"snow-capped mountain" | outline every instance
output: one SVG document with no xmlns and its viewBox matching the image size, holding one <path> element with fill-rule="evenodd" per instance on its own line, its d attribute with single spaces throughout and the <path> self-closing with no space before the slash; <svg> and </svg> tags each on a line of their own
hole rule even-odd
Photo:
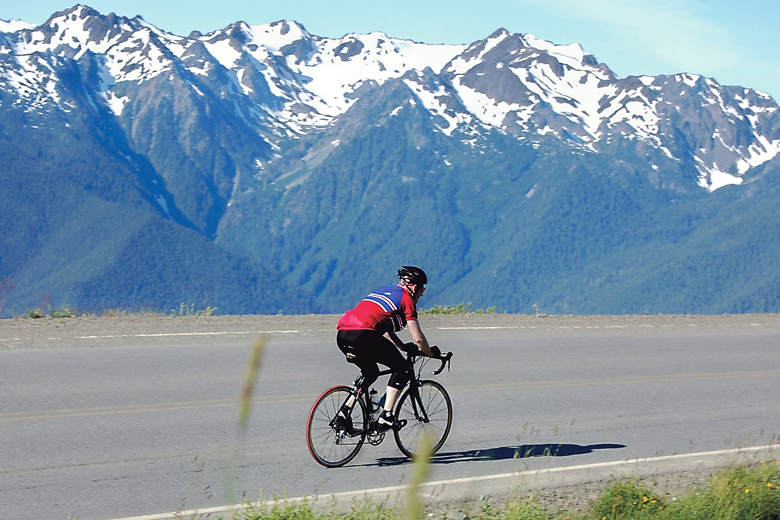
<svg viewBox="0 0 780 520">
<path fill-rule="evenodd" d="M 180 67 L 195 77 L 210 77 L 218 68 L 228 75 L 227 94 L 246 97 L 255 104 L 253 117 L 267 114 L 296 131 L 329 123 L 333 117 L 345 112 L 358 96 L 361 87 L 403 75 L 409 69 L 439 68 L 466 46 L 450 45 L 429 45 L 390 38 L 380 32 L 363 35 L 350 34 L 336 40 L 311 35 L 299 23 L 282 21 L 271 24 L 251 26 L 241 22 L 207 35 L 196 33 L 184 38 L 160 30 L 138 17 L 131 19 L 110 15 L 105 17 L 85 6 L 77 6 L 72 9 L 55 15 L 41 27 L 30 29 L 18 24 L 8 26 L 17 29 L 4 51 L 14 53 L 23 68 L 29 64 L 26 58 L 42 53 L 78 60 L 87 53 L 101 56 L 103 93 L 115 114 L 121 115 L 125 100 L 112 94 L 113 86 L 126 82 L 142 83 Z M 30 97 L 31 91 L 19 89 L 21 97 Z M 21 72 L 16 75 L 16 84 L 24 82 Z M 192 83 L 191 88 L 198 89 L 197 81 Z"/>
<path fill-rule="evenodd" d="M 576 45 L 559 46 L 528 35 L 512 34 L 501 29 L 485 40 L 475 43 L 445 66 L 441 73 L 452 87 L 450 92 L 429 93 L 416 89 L 431 111 L 449 119 L 449 130 L 474 118 L 487 125 L 500 128 L 515 135 L 528 137 L 551 134 L 598 152 L 610 141 L 621 137 L 643 141 L 679 161 L 687 160 L 685 155 L 692 154 L 699 172 L 699 185 L 713 190 L 728 184 L 738 184 L 747 170 L 775 157 L 780 151 L 780 128 L 776 102 L 769 96 L 751 89 L 721 86 L 714 80 L 691 74 L 680 74 L 673 76 L 617 78 L 607 67 Z M 446 109 L 441 103 L 451 98 L 461 100 L 461 112 Z M 685 143 L 681 146 L 676 128 L 685 125 Z"/>
<path fill-rule="evenodd" d="M 532 141 L 551 136 L 594 153 L 604 152 L 615 140 L 630 139 L 654 148 L 682 164 L 691 163 L 698 173 L 698 184 L 710 190 L 741 182 L 748 171 L 780 154 L 780 121 L 777 103 L 765 94 L 747 88 L 722 86 L 714 80 L 692 74 L 619 78 L 578 45 L 557 45 L 526 34 L 511 34 L 503 29 L 471 45 L 432 45 L 395 39 L 381 33 L 351 34 L 336 39 L 314 36 L 298 23 L 285 21 L 253 26 L 240 22 L 206 35 L 193 33 L 184 38 L 165 32 L 137 17 L 132 19 L 99 13 L 81 5 L 55 15 L 41 27 L 31 28 L 22 22 L 3 22 L 0 38 L 0 87 L 14 95 L 25 110 L 40 110 L 48 104 L 70 111 L 74 105 L 59 92 L 60 72 L 68 61 L 94 60 L 96 80 L 89 100 L 104 104 L 119 119 L 138 116 L 133 107 L 145 83 L 159 84 L 166 77 L 188 93 L 178 93 L 197 105 L 197 97 L 220 101 L 221 106 L 275 146 L 278 140 L 327 128 L 370 89 L 400 77 L 446 133 L 471 133 L 492 128 Z M 266 160 L 260 155 L 253 162 Z"/>
<path fill-rule="evenodd" d="M 424 305 L 470 303 L 529 313 L 535 302 L 547 311 L 571 313 L 670 312 L 777 312 L 780 308 L 780 116 L 776 101 L 763 93 L 692 74 L 620 78 L 577 45 L 560 45 L 501 29 L 471 45 L 429 45 L 373 33 L 323 39 L 290 20 L 255 26 L 239 22 L 212 33 L 181 36 L 166 32 L 141 19 L 107 15 L 78 4 L 36 28 L 20 21 L 0 21 L 0 229 L 0 281 L 10 280 L 16 288 L 8 304 L 24 311 L 43 293 L 62 303 L 89 309 L 133 306 L 166 308 L 203 300 L 225 312 L 341 312 L 364 294 L 362 284 L 344 283 L 344 278 L 382 285 L 397 264 L 420 264 L 435 274 Z"/>
<path fill-rule="evenodd" d="M 12 33 L 24 29 L 34 29 L 36 25 L 27 23 L 21 20 L 6 20 L 0 19 L 0 32 Z"/>
</svg>

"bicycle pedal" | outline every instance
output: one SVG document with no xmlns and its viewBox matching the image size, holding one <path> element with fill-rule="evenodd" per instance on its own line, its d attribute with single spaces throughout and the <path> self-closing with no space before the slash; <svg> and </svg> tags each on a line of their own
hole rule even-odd
<svg viewBox="0 0 780 520">
<path fill-rule="evenodd" d="M 394 430 L 399 430 L 406 426 L 408 422 L 406 419 L 401 419 L 397 420 L 394 426 Z"/>
</svg>

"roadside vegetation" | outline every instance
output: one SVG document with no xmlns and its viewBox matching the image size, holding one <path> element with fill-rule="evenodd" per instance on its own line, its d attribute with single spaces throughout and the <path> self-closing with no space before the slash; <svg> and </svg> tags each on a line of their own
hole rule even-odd
<svg viewBox="0 0 780 520">
<path fill-rule="evenodd" d="M 418 493 L 410 491 L 405 506 L 396 507 L 365 501 L 355 501 L 350 512 L 318 512 L 308 503 L 278 503 L 261 501 L 257 504 L 248 504 L 235 517 L 250 520 L 536 520 L 780 520 L 780 461 L 763 462 L 755 467 L 737 467 L 724 470 L 712 477 L 706 486 L 692 489 L 684 496 L 662 496 L 632 480 L 615 481 L 609 485 L 598 499 L 590 503 L 586 514 L 576 514 L 543 506 L 532 496 L 510 498 L 505 504 L 498 506 L 484 498 L 457 508 L 451 506 L 436 506 L 421 510 L 412 498 Z M 423 472 L 417 463 L 415 473 Z M 410 490 L 417 486 L 412 482 Z"/>
<path fill-rule="evenodd" d="M 472 313 L 479 314 L 494 314 L 498 311 L 496 306 L 488 307 L 485 309 L 480 308 L 475 311 L 471 309 L 473 307 L 471 302 L 467 303 L 463 302 L 459 304 L 450 306 L 448 305 L 435 305 L 429 309 L 423 309 L 421 308 L 418 310 L 419 314 L 468 314 Z"/>
<path fill-rule="evenodd" d="M 206 305 L 199 309 L 194 303 L 187 304 L 181 302 L 177 309 L 163 310 L 143 307 L 138 309 L 124 308 L 108 308 L 98 311 L 83 310 L 69 305 L 62 305 L 53 307 L 45 300 L 41 304 L 27 309 L 20 317 L 24 318 L 39 319 L 48 317 L 55 318 L 66 318 L 86 316 L 95 317 L 108 317 L 138 315 L 161 316 L 211 316 L 219 309 Z M 418 312 L 422 314 L 497 314 L 496 306 L 481 308 L 474 310 L 471 302 L 467 303 L 464 302 L 456 305 L 436 305 L 428 309 L 420 308 Z"/>
<path fill-rule="evenodd" d="M 88 311 L 65 305 L 53 307 L 47 304 L 41 305 L 27 309 L 22 315 L 17 317 L 24 318 L 37 319 L 48 318 L 105 317 L 130 316 L 134 315 L 143 316 L 211 316 L 217 311 L 217 307 L 206 306 L 198 309 L 194 303 L 190 304 L 181 303 L 178 308 L 167 310 L 159 310 L 148 308 L 135 309 L 123 308 L 109 308 L 98 311 Z"/>
</svg>

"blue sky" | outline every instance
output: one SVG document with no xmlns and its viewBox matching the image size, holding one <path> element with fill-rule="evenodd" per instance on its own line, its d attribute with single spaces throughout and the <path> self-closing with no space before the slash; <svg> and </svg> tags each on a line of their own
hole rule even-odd
<svg viewBox="0 0 780 520">
<path fill-rule="evenodd" d="M 480 0 L 396 0 L 392 1 L 300 0 L 135 0 L 131 2 L 118 0 L 92 0 L 85 3 L 106 15 L 111 12 L 130 17 L 138 14 L 161 29 L 185 36 L 193 29 L 206 33 L 239 20 L 255 25 L 283 19 L 300 21 L 313 35 L 339 37 L 351 32 L 362 33 L 381 30 L 390 36 L 430 43 L 469 43 L 484 38 L 501 26 L 512 32 L 528 33 L 559 44 L 577 43 L 620 76 L 669 74 L 687 72 L 713 77 L 722 84 L 747 86 L 761 90 L 780 100 L 780 0 L 653 0 Z M 1 0 L 0 19 L 19 19 L 36 24 L 43 23 L 52 13 L 71 7 L 71 3 L 52 0 Z"/>
</svg>

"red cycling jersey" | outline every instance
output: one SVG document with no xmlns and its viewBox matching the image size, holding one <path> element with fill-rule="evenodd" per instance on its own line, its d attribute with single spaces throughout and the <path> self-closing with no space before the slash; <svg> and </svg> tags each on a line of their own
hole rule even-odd
<svg viewBox="0 0 780 520">
<path fill-rule="evenodd" d="M 404 287 L 396 285 L 386 285 L 371 293 L 353 309 L 343 314 L 340 319 L 337 326 L 337 330 L 375 330 L 382 333 L 391 331 L 396 332 L 401 331 L 406 325 L 408 320 L 416 320 L 418 316 L 415 302 Z"/>
</svg>

